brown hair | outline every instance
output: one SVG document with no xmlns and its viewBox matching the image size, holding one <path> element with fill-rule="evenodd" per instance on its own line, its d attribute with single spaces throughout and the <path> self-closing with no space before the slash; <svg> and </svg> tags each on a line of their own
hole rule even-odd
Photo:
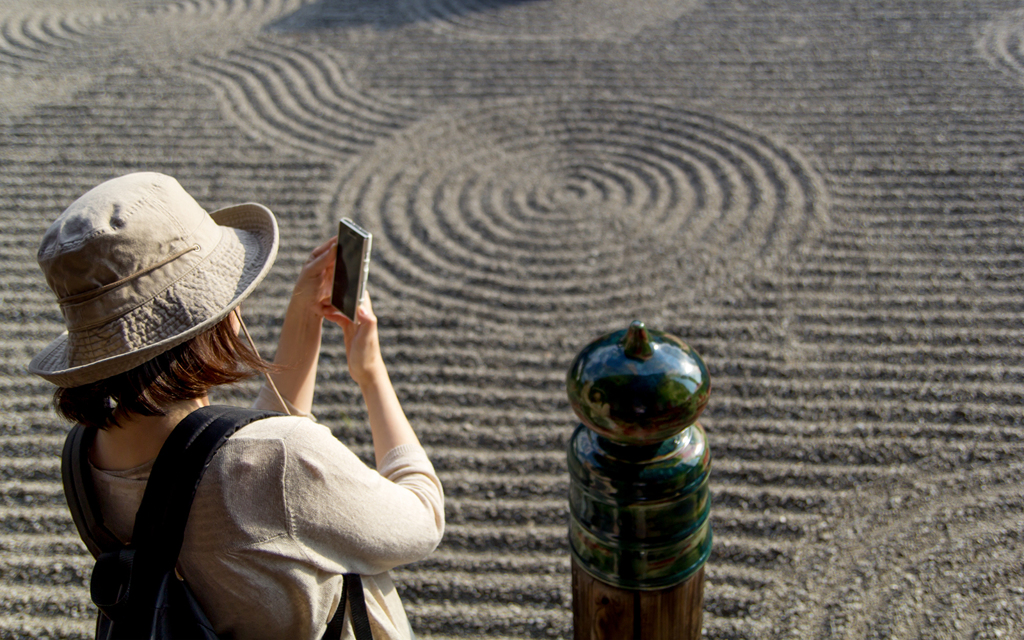
<svg viewBox="0 0 1024 640">
<path fill-rule="evenodd" d="M 215 386 L 234 383 L 274 369 L 272 365 L 261 358 L 236 332 L 229 316 L 214 327 L 131 370 L 94 383 L 72 388 L 59 388 L 54 392 L 53 403 L 58 414 L 68 420 L 89 427 L 105 429 L 115 424 L 117 417 L 132 413 L 148 416 L 167 415 L 161 407 L 174 402 L 204 397 Z"/>
</svg>

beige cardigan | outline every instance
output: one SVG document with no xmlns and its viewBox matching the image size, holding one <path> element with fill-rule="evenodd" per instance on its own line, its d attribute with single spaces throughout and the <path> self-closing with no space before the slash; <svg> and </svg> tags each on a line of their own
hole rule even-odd
<svg viewBox="0 0 1024 640">
<path fill-rule="evenodd" d="M 413 634 L 388 572 L 394 567 L 422 559 L 437 547 L 444 530 L 443 492 L 436 474 L 422 447 L 403 445 L 389 452 L 378 471 L 371 469 L 325 428 L 307 417 L 287 416 L 260 420 L 241 429 L 221 448 L 200 483 L 187 526 L 178 566 L 219 634 L 240 639 L 319 639 L 340 601 L 343 572 L 362 573 L 365 598 L 375 640 L 412 638 Z M 152 463 L 134 469 L 114 472 L 92 469 L 104 523 L 121 539 L 128 542 Z M 342 638 L 353 638 L 348 616 Z"/>
</svg>

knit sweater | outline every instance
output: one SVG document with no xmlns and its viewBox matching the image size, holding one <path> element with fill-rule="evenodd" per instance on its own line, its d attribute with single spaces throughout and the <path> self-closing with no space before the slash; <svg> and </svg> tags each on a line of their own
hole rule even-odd
<svg viewBox="0 0 1024 640">
<path fill-rule="evenodd" d="M 367 466 L 326 428 L 307 417 L 285 416 L 260 420 L 243 427 L 223 445 L 201 480 L 188 521 L 178 567 L 220 635 L 241 639 L 319 638 L 340 602 L 343 573 L 360 573 L 374 639 L 410 639 L 413 634 L 388 570 L 423 558 L 437 547 L 444 530 L 443 492 L 436 474 L 422 447 L 404 444 L 388 453 L 377 471 Z M 134 520 L 153 462 L 123 472 L 91 469 L 105 525 L 124 542 L 130 541 Z M 353 638 L 348 615 L 342 638 Z"/>
</svg>

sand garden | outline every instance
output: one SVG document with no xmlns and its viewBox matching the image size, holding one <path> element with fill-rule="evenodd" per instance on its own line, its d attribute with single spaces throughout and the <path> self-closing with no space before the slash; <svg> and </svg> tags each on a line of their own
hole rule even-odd
<svg viewBox="0 0 1024 640">
<path fill-rule="evenodd" d="M 446 486 L 448 530 L 436 554 L 394 575 L 421 638 L 570 638 L 572 633 L 565 444 L 576 423 L 565 396 L 565 370 L 588 341 L 637 319 L 683 338 L 704 357 L 712 374 L 712 398 L 702 421 L 711 441 L 714 551 L 706 569 L 705 634 L 707 638 L 1020 638 L 1024 631 L 1024 5 L 1010 0 L 633 0 L 0 0 L 0 512 L 0 638 L 86 638 L 94 615 L 87 588 L 92 561 L 76 536 L 60 490 L 59 453 L 66 428 L 48 410 L 50 386 L 24 371 L 29 359 L 62 329 L 59 311 L 34 262 L 38 240 L 50 221 L 81 193 L 106 178 L 142 168 L 172 174 L 209 209 L 254 199 L 273 208 L 281 223 L 282 249 L 274 272 L 245 309 L 254 336 L 270 354 L 294 275 L 309 251 L 347 214 L 376 234 L 370 284 L 395 385 Z M 331 331 L 324 347 L 316 415 L 363 456 L 373 457 L 358 392 L 347 376 L 340 331 Z M 225 394 L 224 401 L 246 403 L 252 385 Z"/>
</svg>

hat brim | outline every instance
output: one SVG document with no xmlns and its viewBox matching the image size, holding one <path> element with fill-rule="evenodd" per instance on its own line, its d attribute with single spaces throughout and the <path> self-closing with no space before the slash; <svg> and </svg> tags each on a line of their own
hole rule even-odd
<svg viewBox="0 0 1024 640">
<path fill-rule="evenodd" d="M 210 216 L 224 231 L 222 242 L 207 258 L 172 285 L 147 302 L 104 325 L 71 335 L 66 331 L 32 359 L 28 370 L 61 387 L 70 388 L 92 383 L 130 370 L 215 326 L 245 299 L 267 275 L 276 257 L 279 245 L 279 229 L 273 213 L 265 206 L 255 203 L 243 203 L 211 212 Z M 85 365 L 72 366 L 69 361 L 72 346 L 79 352 L 94 354 Z"/>
</svg>

